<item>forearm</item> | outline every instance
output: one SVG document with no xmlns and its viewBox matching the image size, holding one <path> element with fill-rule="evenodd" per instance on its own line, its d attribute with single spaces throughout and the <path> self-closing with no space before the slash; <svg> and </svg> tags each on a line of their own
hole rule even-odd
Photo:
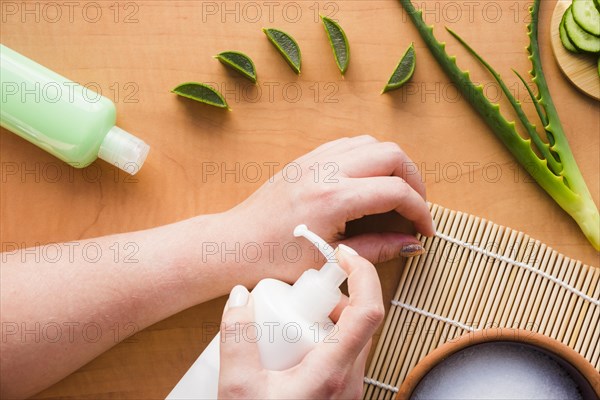
<svg viewBox="0 0 600 400">
<path fill-rule="evenodd" d="M 236 283 L 251 288 L 261 279 L 269 277 L 292 282 L 306 269 L 320 267 L 325 261 L 315 248 L 294 238 L 292 232 L 297 224 L 305 224 L 335 247 L 339 244 L 347 244 L 373 263 L 386 261 L 400 255 L 414 255 L 424 251 L 419 240 L 397 226 L 390 226 L 389 231 L 353 230 L 347 236 L 346 223 L 368 223 L 370 216 L 390 218 L 400 215 L 406 217 L 420 233 L 431 236 L 434 232 L 431 216 L 424 200 L 425 189 L 418 175 L 406 173 L 405 165 L 413 163 L 396 144 L 379 142 L 369 135 L 353 138 L 344 138 L 323 145 L 295 161 L 301 172 L 301 180 L 290 181 L 281 171 L 245 201 L 226 213 L 199 217 L 153 229 L 78 242 L 2 253 L 1 285 L 2 357 L 0 361 L 1 398 L 23 397 L 39 391 L 73 371 L 131 333 L 191 306 L 227 293 Z M 326 181 L 316 179 L 311 173 L 314 165 L 335 165 L 338 170 L 335 177 Z"/>
<path fill-rule="evenodd" d="M 252 286 L 261 274 L 235 264 L 235 256 L 223 258 L 219 251 L 215 253 L 213 243 L 235 249 L 236 237 L 228 230 L 227 213 L 200 217 L 153 229 L 11 252 L 2 253 L 1 287 L 2 349 L 1 373 L 3 398 L 23 397 L 34 394 L 70 373 L 131 334 L 184 309 L 227 293 L 237 282 Z"/>
</svg>

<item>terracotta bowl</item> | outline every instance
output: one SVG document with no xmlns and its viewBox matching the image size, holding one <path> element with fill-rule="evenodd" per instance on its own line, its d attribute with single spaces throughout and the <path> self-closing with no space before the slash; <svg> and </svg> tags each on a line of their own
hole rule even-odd
<svg viewBox="0 0 600 400">
<path fill-rule="evenodd" d="M 600 374 L 583 356 L 565 345 L 553 339 L 538 333 L 526 330 L 502 328 L 492 328 L 468 333 L 442 345 L 433 351 L 420 361 L 408 375 L 400 387 L 396 399 L 399 400 L 410 399 L 413 392 L 424 377 L 436 366 L 450 356 L 468 347 L 484 343 L 497 342 L 516 342 L 520 344 L 528 345 L 552 357 L 572 378 L 579 388 L 583 399 L 595 399 L 600 398 Z"/>
</svg>

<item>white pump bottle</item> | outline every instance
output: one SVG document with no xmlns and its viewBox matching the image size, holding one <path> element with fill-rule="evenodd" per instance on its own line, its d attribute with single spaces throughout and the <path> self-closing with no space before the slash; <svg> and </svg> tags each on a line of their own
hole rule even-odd
<svg viewBox="0 0 600 400">
<path fill-rule="evenodd" d="M 281 281 L 270 279 L 261 280 L 252 292 L 257 334 L 245 339 L 257 341 L 262 365 L 268 370 L 284 370 L 299 364 L 305 355 L 319 343 L 327 339 L 335 340 L 335 326 L 328 316 L 339 302 L 341 294 L 339 286 L 348 277 L 336 261 L 334 249 L 317 235 L 312 232 L 304 225 L 298 225 L 293 232 L 295 237 L 303 236 L 312 242 L 326 257 L 327 262 L 320 270 L 310 269 L 304 272 L 293 286 Z M 217 399 L 218 391 L 220 333 L 211 342 L 167 397 L 167 400 L 192 399 Z M 245 340 L 242 334 L 240 340 Z"/>
</svg>

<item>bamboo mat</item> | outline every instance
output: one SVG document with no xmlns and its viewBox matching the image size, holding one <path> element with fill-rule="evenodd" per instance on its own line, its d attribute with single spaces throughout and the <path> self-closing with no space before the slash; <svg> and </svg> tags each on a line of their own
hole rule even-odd
<svg viewBox="0 0 600 400">
<path fill-rule="evenodd" d="M 363 394 L 364 399 L 392 399 L 405 378 L 418 362 L 437 347 L 468 332 L 489 328 L 525 329 L 554 338 L 577 351 L 600 372 L 600 270 L 564 256 L 525 234 L 464 213 L 453 211 L 434 204 L 430 208 L 439 233 L 433 238 L 421 238 L 427 253 L 407 261 L 381 336 L 366 376 Z"/>
</svg>

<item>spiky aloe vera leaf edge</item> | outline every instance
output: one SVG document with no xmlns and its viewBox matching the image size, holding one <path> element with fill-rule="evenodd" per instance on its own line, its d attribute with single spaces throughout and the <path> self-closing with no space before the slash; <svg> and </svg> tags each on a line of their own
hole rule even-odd
<svg viewBox="0 0 600 400">
<path fill-rule="evenodd" d="M 538 100 L 546 112 L 549 122 L 545 128 L 548 134 L 552 136 L 552 149 L 560 158 L 563 169 L 557 176 L 548 169 L 546 160 L 539 159 L 531 147 L 531 139 L 522 139 L 515 128 L 515 124 L 506 120 L 499 111 L 499 104 L 493 104 L 484 96 L 482 85 L 476 85 L 470 80 L 468 72 L 463 71 L 456 65 L 456 58 L 448 55 L 445 50 L 445 45 L 437 41 L 433 33 L 433 28 L 424 22 L 421 11 L 417 11 L 410 0 L 399 0 L 411 19 L 429 49 L 444 71 L 457 86 L 463 95 L 481 116 L 495 134 L 536 181 L 558 204 L 574 218 L 595 249 L 600 250 L 600 216 L 572 154 L 547 87 L 541 66 L 537 36 L 539 0 L 535 1 L 531 11 L 532 20 L 528 26 L 530 41 L 528 48 L 533 66 L 532 74 L 539 91 Z"/>
</svg>

